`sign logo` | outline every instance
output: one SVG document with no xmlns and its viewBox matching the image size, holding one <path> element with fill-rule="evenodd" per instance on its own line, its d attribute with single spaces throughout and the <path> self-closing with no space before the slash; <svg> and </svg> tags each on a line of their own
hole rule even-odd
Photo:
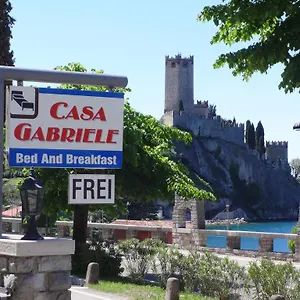
<svg viewBox="0 0 300 300">
<path fill-rule="evenodd" d="M 113 204 L 115 201 L 115 175 L 91 174 L 70 174 L 69 177 L 69 183 L 68 200 L 69 204 Z"/>
<path fill-rule="evenodd" d="M 11 100 L 9 104 L 10 108 L 10 117 L 13 118 L 30 119 L 34 119 L 37 117 L 38 113 L 38 94 L 38 89 L 31 87 L 29 87 L 25 89 L 23 87 L 15 86 L 10 89 L 10 98 Z"/>
<path fill-rule="evenodd" d="M 21 87 L 12 86 L 9 91 L 7 140 L 9 155 L 9 166 L 14 167 L 24 167 L 28 166 L 46 168 L 84 168 L 113 169 L 122 167 L 124 93 L 70 90 L 43 88 Z"/>
</svg>

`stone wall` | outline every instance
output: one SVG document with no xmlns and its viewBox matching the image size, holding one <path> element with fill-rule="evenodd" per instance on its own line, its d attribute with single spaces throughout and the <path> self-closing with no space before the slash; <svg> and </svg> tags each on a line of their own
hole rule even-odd
<svg viewBox="0 0 300 300">
<path fill-rule="evenodd" d="M 189 131 L 195 136 L 217 138 L 222 139 L 229 142 L 240 145 L 244 145 L 244 124 L 235 124 L 231 126 L 223 126 L 220 117 L 216 117 L 212 119 L 183 112 L 179 113 L 173 111 L 169 111 L 164 114 L 163 121 L 165 125 L 178 127 L 178 128 Z"/>
<path fill-rule="evenodd" d="M 12 294 L 11 300 L 71 300 L 71 293 L 69 289 L 71 286 L 71 278 L 70 274 L 71 268 L 71 256 L 74 252 L 74 241 L 70 240 L 47 238 L 41 241 L 32 241 L 16 239 L 17 235 L 13 235 L 8 238 L 0 239 L 0 267 L 3 278 L 4 285 Z"/>
<path fill-rule="evenodd" d="M 70 275 L 71 265 L 71 256 L 68 255 L 64 256 L 55 256 L 33 257 L 15 257 L 3 256 L 0 258 L 1 270 L 7 270 L 7 275 L 4 275 L 4 281 L 9 280 L 9 276 L 13 274 L 15 277 L 16 283 L 16 287 L 13 292 L 13 300 L 51 299 L 67 300 L 71 299 L 69 288 L 71 287 L 71 279 Z"/>
</svg>

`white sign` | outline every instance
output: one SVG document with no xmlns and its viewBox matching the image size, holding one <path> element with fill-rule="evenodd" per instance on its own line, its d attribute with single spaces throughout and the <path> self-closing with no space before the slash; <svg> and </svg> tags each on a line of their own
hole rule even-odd
<svg viewBox="0 0 300 300">
<path fill-rule="evenodd" d="M 72 90 L 11 86 L 8 91 L 7 141 L 9 154 L 9 166 L 14 167 L 69 168 L 97 168 L 110 169 L 122 167 L 123 127 L 124 93 L 119 93 Z"/>
<path fill-rule="evenodd" d="M 69 177 L 69 204 L 110 204 L 114 203 L 115 197 L 115 175 L 93 174 L 70 174 Z"/>
</svg>

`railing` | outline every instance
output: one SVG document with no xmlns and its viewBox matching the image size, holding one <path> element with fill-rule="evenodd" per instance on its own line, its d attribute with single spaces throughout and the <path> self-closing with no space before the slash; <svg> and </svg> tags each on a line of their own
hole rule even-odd
<svg viewBox="0 0 300 300">
<path fill-rule="evenodd" d="M 223 254 L 230 253 L 247 256 L 259 256 L 270 257 L 276 259 L 283 259 L 300 260 L 300 236 L 296 234 L 275 233 L 265 232 L 216 230 L 206 229 L 178 228 L 155 226 L 144 226 L 88 222 L 87 226 L 89 230 L 93 229 L 100 229 L 104 238 L 115 241 L 128 238 L 136 238 L 143 239 L 152 237 L 161 239 L 168 243 L 184 249 L 190 249 L 188 248 L 203 250 L 205 249 Z M 67 237 L 72 235 L 73 221 L 56 221 L 56 230 L 39 229 L 40 233 L 47 235 L 55 235 L 61 237 Z M 274 252 L 274 239 L 295 240 L 296 251 L 295 254 Z M 4 227 L 3 232 L 19 234 L 23 232 L 21 218 L 13 218 L 3 217 L 3 223 Z M 226 237 L 226 248 L 207 248 L 207 236 L 219 236 Z M 241 250 L 241 237 L 258 238 L 258 251 L 253 251 Z"/>
</svg>

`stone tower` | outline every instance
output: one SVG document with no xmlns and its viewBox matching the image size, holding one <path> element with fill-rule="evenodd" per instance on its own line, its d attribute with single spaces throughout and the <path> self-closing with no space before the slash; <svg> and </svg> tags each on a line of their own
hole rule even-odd
<svg viewBox="0 0 300 300">
<path fill-rule="evenodd" d="M 273 142 L 267 141 L 266 144 L 266 155 L 267 159 L 271 161 L 275 161 L 279 159 L 283 161 L 288 161 L 288 142 L 284 141 L 271 141 Z"/>
<path fill-rule="evenodd" d="M 182 106 L 185 111 L 192 111 L 194 104 L 194 57 L 182 58 L 180 54 L 173 57 L 166 56 L 165 61 L 165 111 L 175 111 L 177 112 L 182 109 Z"/>
</svg>

